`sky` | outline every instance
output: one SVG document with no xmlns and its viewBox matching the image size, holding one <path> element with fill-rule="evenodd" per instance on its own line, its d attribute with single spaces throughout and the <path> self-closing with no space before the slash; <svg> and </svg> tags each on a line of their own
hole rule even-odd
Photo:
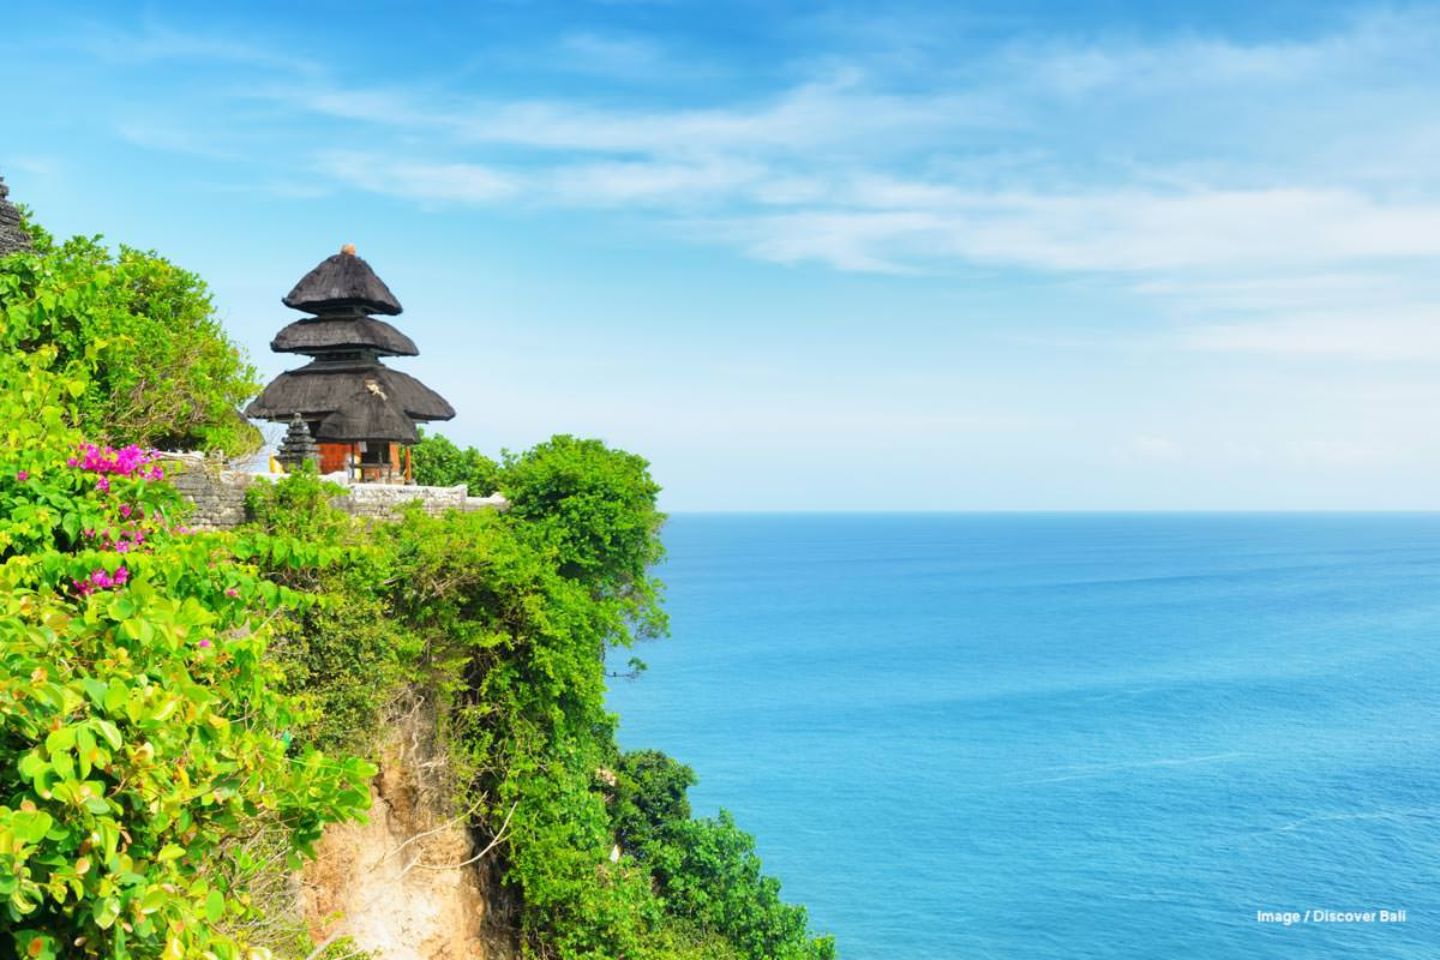
<svg viewBox="0 0 1440 960">
<path fill-rule="evenodd" d="M 295 316 L 278 301 L 316 263 L 352 241 L 406 306 L 396 324 L 418 342 L 420 357 L 392 361 L 445 395 L 460 413 L 440 431 L 492 454 L 564 433 L 598 437 L 650 459 L 668 510 L 969 510 L 1440 509 L 1440 6 L 1309 2 L 821 3 L 628 2 L 81 4 L 11 0 L 0 12 L 0 174 L 49 229 L 157 250 L 210 281 L 219 314 L 267 379 L 297 361 L 268 352 L 269 338 Z"/>
</svg>

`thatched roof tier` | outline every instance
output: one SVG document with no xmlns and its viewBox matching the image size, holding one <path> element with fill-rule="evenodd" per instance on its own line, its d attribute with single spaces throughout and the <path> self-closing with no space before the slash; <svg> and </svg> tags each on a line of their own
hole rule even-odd
<svg viewBox="0 0 1440 960">
<path fill-rule="evenodd" d="M 378 384 L 372 380 L 365 383 L 365 389 L 348 399 L 340 408 L 324 417 L 319 423 L 315 433 L 320 442 L 342 442 L 373 441 L 412 444 L 419 442 L 419 434 L 413 421 L 378 390 Z"/>
<path fill-rule="evenodd" d="M 367 381 L 372 381 L 390 402 L 412 419 L 418 421 L 450 420 L 456 415 L 453 407 L 439 395 L 415 378 L 373 362 L 351 362 L 318 360 L 298 369 L 280 374 L 246 409 L 246 416 L 274 420 L 287 420 L 298 411 L 306 420 L 315 420 L 338 410 L 367 387 Z"/>
<path fill-rule="evenodd" d="M 341 252 L 326 259 L 304 276 L 282 301 L 286 306 L 316 314 L 337 313 L 376 313 L 393 316 L 403 312 L 400 303 L 366 261 L 356 255 L 353 246 L 346 245 Z"/>
<path fill-rule="evenodd" d="M 270 345 L 272 351 L 317 355 L 332 351 L 366 349 L 382 355 L 399 356 L 417 356 L 419 350 L 410 338 L 385 321 L 363 316 L 355 319 L 309 318 L 291 323 L 280 331 Z"/>
</svg>

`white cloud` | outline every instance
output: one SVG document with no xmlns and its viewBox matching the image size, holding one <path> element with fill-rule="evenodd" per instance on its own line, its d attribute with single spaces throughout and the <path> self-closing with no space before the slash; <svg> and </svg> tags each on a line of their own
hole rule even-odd
<svg viewBox="0 0 1440 960">
<path fill-rule="evenodd" d="M 1153 463 L 1170 463 L 1182 459 L 1184 451 L 1182 445 L 1172 438 L 1167 436 L 1146 434 L 1134 437 L 1120 447 L 1120 453 L 1123 458 Z"/>
<path fill-rule="evenodd" d="M 1208 190 L 1182 194 L 1127 192 L 1064 195 L 968 193 L 934 184 L 887 181 L 878 187 L 865 186 L 853 194 L 857 207 L 889 209 L 827 209 L 736 218 L 731 229 L 759 256 L 786 262 L 813 259 L 844 269 L 896 269 L 901 263 L 941 258 L 1003 264 L 1048 271 L 1091 271 L 1142 274 L 1195 269 L 1287 269 L 1440 255 L 1440 203 L 1385 204 L 1351 191 L 1282 189 L 1242 191 Z"/>
<path fill-rule="evenodd" d="M 92 23 L 76 28 L 67 39 L 67 43 L 102 61 L 125 64 L 143 64 L 172 61 L 213 64 L 217 63 L 275 69 L 295 74 L 312 75 L 319 71 L 313 60 L 280 52 L 286 46 L 258 38 L 229 37 L 184 31 L 150 20 L 135 29 L 125 29 Z"/>
<path fill-rule="evenodd" d="M 1440 306 L 1428 308 L 1413 308 L 1398 314 L 1382 311 L 1369 311 L 1346 314 L 1298 313 L 1240 323 L 1209 324 L 1192 327 L 1179 335 L 1178 342 L 1185 348 L 1200 351 L 1390 362 L 1399 361 L 1431 364 L 1440 359 Z"/>
<path fill-rule="evenodd" d="M 1422 12 L 1375 14 L 1310 40 L 1249 45 L 1215 37 L 1185 36 L 1162 42 L 1091 40 L 1014 44 L 975 63 L 936 70 L 936 84 L 902 91 L 861 67 L 838 68 L 784 90 L 718 104 L 614 107 L 598 99 L 478 100 L 453 90 L 295 85 L 263 94 L 294 109 L 391 131 L 427 145 L 419 154 L 349 152 L 346 164 L 324 156 L 320 167 L 351 186 L 429 201 L 640 207 L 695 232 L 696 215 L 753 256 L 780 262 L 818 261 L 844 270 L 908 272 L 947 262 L 971 262 L 1044 271 L 1126 273 L 1155 297 L 1207 270 L 1206 282 L 1264 282 L 1269 274 L 1382 268 L 1380 272 L 1408 269 L 1408 261 L 1440 254 L 1440 191 L 1383 189 L 1367 178 L 1347 180 L 1345 168 L 1310 171 L 1324 157 L 1351 158 L 1361 137 L 1350 114 L 1315 99 L 1317 91 L 1371 97 L 1362 104 L 1381 131 L 1402 129 L 1385 118 L 1411 105 L 1414 83 L 1388 81 L 1395 62 L 1418 62 L 1440 51 L 1440 19 Z M 559 40 L 583 60 L 641 68 L 669 55 L 649 38 L 576 33 Z M 1214 158 L 1175 160 L 1163 148 L 1165 132 L 1175 133 Z M 1430 142 L 1409 133 L 1406 150 Z M 1364 150 L 1384 155 L 1384 146 L 1367 141 Z"/>
<path fill-rule="evenodd" d="M 469 163 L 431 163 L 419 161 L 392 160 L 356 152 L 329 152 L 318 159 L 318 169 L 348 184 L 372 191 L 428 202 L 488 203 L 513 195 L 521 189 L 518 179 L 506 173 L 482 165 Z"/>
<path fill-rule="evenodd" d="M 650 161 L 585 163 L 554 167 L 544 179 L 545 197 L 553 202 L 587 205 L 656 204 L 676 209 L 696 204 L 712 204 L 725 197 L 739 194 L 764 182 L 768 178 L 764 166 L 741 160 L 716 158 L 686 162 Z"/>
<path fill-rule="evenodd" d="M 306 169 L 338 185 L 427 203 L 633 209 L 701 241 L 729 243 L 754 258 L 782 263 L 816 262 L 847 271 L 911 273 L 961 264 L 1108 277 L 1116 289 L 1148 298 L 1177 320 L 1182 331 L 1170 341 L 1185 350 L 1393 361 L 1440 354 L 1429 306 L 1440 291 L 1419 281 L 1423 261 L 1440 257 L 1440 178 L 1427 162 L 1440 129 L 1424 120 L 1440 50 L 1440 16 L 1421 10 L 1371 13 L 1327 33 L 1281 43 L 1251 43 L 1194 34 L 1159 41 L 1102 37 L 1019 41 L 963 62 L 946 61 L 943 46 L 918 36 L 898 41 L 924 85 L 891 82 L 884 57 L 812 58 L 827 65 L 785 88 L 715 99 L 666 89 L 659 79 L 681 59 L 649 36 L 576 32 L 546 42 L 566 58 L 550 68 L 637 80 L 654 73 L 653 91 L 631 88 L 619 102 L 595 95 L 497 100 L 446 82 L 349 88 L 324 74 L 254 85 L 245 95 L 311 118 L 327 117 L 337 149 L 317 151 Z M 141 60 L 200 55 L 270 70 L 287 65 L 253 44 L 148 27 L 130 34 L 107 34 L 97 51 Z M 161 149 L 200 151 L 219 141 L 202 130 L 126 121 L 119 134 Z"/>
</svg>

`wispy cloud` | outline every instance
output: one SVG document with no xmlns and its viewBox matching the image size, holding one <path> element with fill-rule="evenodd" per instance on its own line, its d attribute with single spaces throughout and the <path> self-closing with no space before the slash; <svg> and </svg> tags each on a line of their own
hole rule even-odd
<svg viewBox="0 0 1440 960">
<path fill-rule="evenodd" d="M 324 124 L 327 142 L 268 172 L 270 182 L 320 183 L 438 205 L 630 209 L 688 238 L 727 244 L 753 258 L 780 263 L 820 263 L 839 270 L 914 273 L 972 264 L 1050 274 L 1101 275 L 1186 322 L 1182 349 L 1400 358 L 1404 339 L 1428 343 L 1421 320 L 1429 290 L 1414 281 L 1423 259 L 1440 256 L 1440 173 L 1430 164 L 1440 125 L 1423 119 L 1440 72 L 1440 14 L 1419 9 L 1375 11 L 1310 37 L 1248 44 L 1221 36 L 1021 38 L 959 61 L 944 46 L 889 23 L 872 51 L 853 34 L 851 49 L 802 61 L 794 83 L 715 97 L 676 94 L 664 80 L 687 61 L 653 36 L 621 32 L 573 31 L 545 41 L 551 71 L 596 77 L 594 93 L 511 98 L 439 78 L 387 84 L 346 84 L 339 69 L 298 63 L 255 41 L 197 36 L 151 23 L 133 31 L 94 30 L 81 40 L 95 56 L 133 60 L 208 59 L 253 68 L 255 82 L 227 95 L 303 124 Z M 199 153 L 221 150 L 202 116 L 193 127 L 129 118 L 116 125 L 119 136 L 158 149 Z M 1381 301 L 1388 316 L 1383 336 L 1362 330 L 1353 320 Z M 606 97 L 606 77 L 625 84 L 623 97 Z M 903 49 L 907 67 L 893 75 L 894 51 Z M 1336 297 L 1345 309 L 1319 309 Z"/>
<path fill-rule="evenodd" d="M 584 31 L 565 34 L 556 42 L 554 65 L 561 70 L 612 80 L 618 79 L 639 82 L 673 82 L 677 79 L 691 79 L 716 75 L 717 66 L 704 58 L 678 56 L 657 40 L 644 36 Z"/>
<path fill-rule="evenodd" d="M 66 39 L 69 45 L 97 59 L 111 63 L 128 65 L 173 62 L 234 65 L 277 69 L 296 74 L 313 75 L 319 72 L 318 64 L 303 57 L 283 52 L 285 45 L 268 41 L 180 30 L 166 24 L 149 20 L 134 28 L 120 27 L 107 23 L 91 22 L 79 25 Z"/>
<path fill-rule="evenodd" d="M 467 163 L 439 163 L 385 159 L 354 152 L 328 152 L 317 157 L 317 169 L 353 186 L 380 193 L 429 202 L 489 203 L 514 195 L 521 187 L 517 178 L 479 164 Z"/>
<path fill-rule="evenodd" d="M 1440 357 L 1440 306 L 1428 308 L 1410 308 L 1398 313 L 1382 310 L 1359 311 L 1335 314 L 1300 312 L 1241 323 L 1206 324 L 1187 329 L 1178 337 L 1180 345 L 1192 350 L 1312 358 L 1417 363 L 1432 366 Z"/>
</svg>

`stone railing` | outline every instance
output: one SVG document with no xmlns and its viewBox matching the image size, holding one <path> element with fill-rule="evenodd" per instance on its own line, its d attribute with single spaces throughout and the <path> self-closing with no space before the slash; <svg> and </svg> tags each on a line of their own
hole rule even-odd
<svg viewBox="0 0 1440 960">
<path fill-rule="evenodd" d="M 265 482 L 266 475 L 229 470 L 221 463 L 196 454 L 164 454 L 164 466 L 168 477 L 179 492 L 195 506 L 189 525 L 199 529 L 225 529 L 237 526 L 246 520 L 245 493 L 252 482 Z M 397 518 L 401 507 L 418 499 L 426 513 L 439 514 L 452 509 L 465 512 L 487 509 L 506 510 L 510 504 L 500 494 L 480 498 L 468 496 L 466 486 L 443 487 L 349 482 L 343 473 L 324 477 L 345 487 L 345 493 L 331 501 L 339 508 L 357 516 L 383 520 Z"/>
</svg>

